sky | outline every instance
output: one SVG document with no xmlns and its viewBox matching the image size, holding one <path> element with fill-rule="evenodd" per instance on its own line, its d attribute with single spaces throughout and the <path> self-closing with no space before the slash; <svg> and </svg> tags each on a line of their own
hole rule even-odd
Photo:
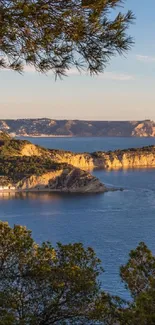
<svg viewBox="0 0 155 325">
<path fill-rule="evenodd" d="M 102 75 L 93 77 L 85 74 L 79 75 L 75 69 L 71 70 L 68 76 L 56 82 L 52 74 L 44 75 L 29 70 L 22 75 L 9 71 L 0 71 L 0 119 L 35 118 L 69 119 L 102 120 L 139 120 L 148 119 L 155 120 L 155 20 L 154 16 L 155 8 L 155 0 L 150 0 L 146 1 L 142 0 L 127 0 L 124 9 L 131 9 L 134 13 L 136 17 L 136 21 L 129 31 L 134 38 L 135 44 L 131 51 L 124 57 L 114 57 Z"/>
</svg>

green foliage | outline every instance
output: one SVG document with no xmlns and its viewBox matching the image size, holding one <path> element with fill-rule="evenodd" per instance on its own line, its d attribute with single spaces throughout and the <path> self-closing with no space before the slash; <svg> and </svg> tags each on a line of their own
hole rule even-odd
<svg viewBox="0 0 155 325">
<path fill-rule="evenodd" d="M 152 254 L 151 252 L 144 243 L 140 243 L 136 250 L 131 251 L 129 256 L 131 257 L 126 265 L 121 267 L 121 274 L 122 280 L 126 282 L 128 290 L 129 289 L 133 297 L 135 297 L 141 293 L 146 291 L 147 289 L 151 288 L 151 284 L 154 278 L 155 274 L 155 258 Z"/>
<path fill-rule="evenodd" d="M 131 297 L 130 301 L 126 301 L 118 297 L 108 296 L 104 294 L 106 293 L 101 293 L 96 301 L 95 310 L 93 313 L 92 318 L 94 317 L 94 320 L 100 322 L 97 324 L 120 325 L 155 325 L 155 257 L 152 253 L 144 243 L 140 243 L 136 249 L 131 251 L 129 255 L 129 259 L 126 265 L 122 266 L 120 269 L 120 274 L 126 288 L 130 291 Z"/>
<path fill-rule="evenodd" d="M 52 171 L 63 169 L 67 168 L 69 170 L 73 168 L 65 163 L 60 164 L 53 161 L 52 158 L 51 151 L 44 148 L 38 146 L 34 146 L 34 149 L 39 149 L 35 151 L 37 155 L 27 156 L 22 155 L 22 149 L 24 149 L 25 145 L 32 144 L 28 141 L 18 140 L 10 139 L 12 140 L 3 141 L 0 145 L 0 184 L 2 185 L 10 183 L 16 183 L 26 177 L 33 175 L 39 176 L 47 172 Z"/>
<path fill-rule="evenodd" d="M 138 325 L 136 324 L 145 325 L 151 325 L 155 324 L 155 257 L 152 253 L 144 243 L 140 243 L 136 250 L 131 251 L 129 256 L 130 256 L 128 263 L 124 266 L 121 267 L 121 275 L 122 279 L 125 283 L 126 287 L 130 290 L 131 295 L 133 299 L 131 303 L 128 306 L 126 313 L 126 323 L 124 323 L 124 313 L 122 313 L 123 317 L 121 323 L 123 325 Z"/>
<path fill-rule="evenodd" d="M 2 176 L 6 176 L 8 177 L 15 183 L 26 177 L 33 175 L 42 175 L 42 174 L 52 170 L 58 170 L 65 167 L 65 164 L 58 164 L 51 161 L 50 159 L 42 157 L 31 156 L 31 157 L 27 156 L 19 157 L 21 156 L 7 157 L 8 156 L 1 157 L 0 155 L 0 175 Z"/>
<path fill-rule="evenodd" d="M 6 139 L 6 141 L 2 142 L 0 148 L 0 156 L 10 156 L 19 155 L 21 151 L 24 146 L 24 145 L 29 144 L 31 143 L 25 140 L 22 140 Z"/>
<path fill-rule="evenodd" d="M 55 248 L 48 242 L 38 245 L 34 241 L 30 232 L 25 227 L 16 225 L 12 228 L 9 227 L 8 223 L 0 222 L 0 325 L 50 325 L 54 324 L 59 325 L 117 325 L 155 325 L 155 258 L 144 243 L 140 243 L 136 249 L 130 252 L 129 260 L 126 265 L 121 267 L 121 276 L 127 288 L 130 290 L 132 299 L 128 301 L 123 300 L 119 297 L 114 297 L 102 291 L 98 279 L 103 270 L 100 261 L 96 256 L 92 248 L 85 249 L 81 243 L 63 245 L 59 242 Z"/>
<path fill-rule="evenodd" d="M 39 157 L 35 156 L 19 156 L 21 155 L 21 151 L 24 147 L 25 145 L 30 143 L 28 141 L 24 141 L 16 140 L 11 139 L 6 141 L 2 142 L 0 148 L 0 176 L 4 176 L 9 178 L 10 180 L 11 181 L 15 183 L 25 177 L 30 176 L 33 174 L 40 175 L 45 172 L 50 170 L 56 168 L 56 164 L 55 166 L 50 159 L 46 158 L 46 156 Z"/>
<path fill-rule="evenodd" d="M 90 248 L 85 249 L 82 244 L 75 244 L 63 245 L 58 243 L 56 248 L 53 248 L 50 243 L 44 243 L 40 246 L 35 243 L 31 236 L 31 232 L 24 227 L 20 226 L 14 226 L 12 230 L 7 223 L 0 222 L 0 227 L 0 320 L 0 325 L 44 325 L 57 324 L 61 325 L 78 324 L 85 324 L 89 320 L 89 316 L 94 307 L 95 302 L 99 289 L 99 284 L 97 278 L 102 271 L 100 261 L 96 256 L 93 250 Z"/>
<path fill-rule="evenodd" d="M 120 6 L 123 0 L 94 0 L 96 1 L 76 0 L 59 1 L 51 0 L 20 0 L 4 0 L 0 2 L 0 53 L 1 57 L 0 64 L 1 68 L 7 68 L 22 72 L 24 64 L 34 66 L 37 71 L 44 72 L 51 70 L 57 75 L 65 75 L 70 68 L 74 67 L 81 68 L 85 68 L 92 73 L 102 72 L 112 56 L 117 53 L 121 54 L 127 51 L 131 48 L 133 41 L 131 37 L 127 35 L 127 30 L 134 18 L 133 14 L 130 10 L 126 14 L 119 12 L 112 20 L 108 13 Z"/>
<path fill-rule="evenodd" d="M 0 131 L 0 144 L 1 142 L 4 143 L 6 141 L 11 139 L 11 137 L 5 132 Z"/>
</svg>

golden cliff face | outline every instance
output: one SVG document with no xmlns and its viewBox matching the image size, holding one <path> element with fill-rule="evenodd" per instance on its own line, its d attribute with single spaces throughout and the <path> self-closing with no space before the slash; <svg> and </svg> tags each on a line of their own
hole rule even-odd
<svg viewBox="0 0 155 325">
<path fill-rule="evenodd" d="M 51 154 L 52 159 L 60 163 L 67 163 L 71 165 L 82 169 L 89 170 L 96 168 L 116 169 L 121 168 L 130 168 L 151 167 L 155 167 L 155 147 L 152 147 L 137 149 L 121 150 L 113 152 L 98 152 L 90 154 L 83 153 L 83 154 L 75 154 L 71 152 L 67 152 L 57 151 Z"/>
<path fill-rule="evenodd" d="M 90 154 L 80 154 L 64 151 L 55 150 L 51 150 L 51 158 L 52 160 L 57 162 L 58 163 L 66 163 L 75 167 L 80 168 L 86 170 L 91 170 L 94 168 L 94 164 L 93 159 Z"/>
<path fill-rule="evenodd" d="M 130 151 L 130 152 L 121 153 L 120 155 L 118 154 L 112 153 L 114 154 L 103 154 L 102 157 L 96 157 L 94 160 L 94 167 L 112 169 L 125 168 L 123 169 L 131 168 L 150 167 L 155 167 L 155 152 L 153 153 L 149 152 L 144 154 L 145 153 L 139 152 L 134 152 Z"/>
<path fill-rule="evenodd" d="M 42 154 L 41 150 L 40 149 L 40 148 L 33 144 L 30 143 L 25 145 L 24 146 L 21 151 L 20 155 L 23 156 L 41 156 Z"/>
<path fill-rule="evenodd" d="M 34 175 L 33 175 L 29 177 L 25 178 L 19 182 L 18 183 L 16 186 L 18 189 L 24 190 L 37 189 L 41 190 L 42 189 L 46 189 L 46 188 L 48 185 L 50 179 L 54 179 L 53 180 L 58 177 L 62 174 L 62 171 L 60 169 L 59 171 L 46 173 L 40 176 Z"/>
<path fill-rule="evenodd" d="M 85 171 L 81 170 L 77 168 L 70 167 L 56 171 L 52 171 L 44 174 L 40 176 L 33 175 L 22 180 L 16 185 L 17 189 L 23 191 L 48 191 L 55 192 L 88 193 L 98 193 L 107 191 L 106 187 L 95 177 Z"/>
<path fill-rule="evenodd" d="M 21 148 L 17 149 L 13 147 L 13 152 L 11 149 L 9 152 L 9 156 L 36 156 L 50 159 L 57 163 L 65 163 L 84 170 L 91 170 L 95 168 L 106 168 L 110 169 L 127 168 L 150 167 L 155 167 L 155 146 L 133 149 L 121 150 L 105 152 L 83 153 L 75 153 L 67 151 L 55 150 L 48 150 L 30 143 L 25 143 L 20 140 Z M 18 144 L 18 140 L 9 142 L 12 147 L 12 143 L 16 145 Z"/>
</svg>

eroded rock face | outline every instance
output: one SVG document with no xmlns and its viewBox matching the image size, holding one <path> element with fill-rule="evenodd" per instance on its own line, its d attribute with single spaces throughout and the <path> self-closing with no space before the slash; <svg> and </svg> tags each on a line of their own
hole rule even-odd
<svg viewBox="0 0 155 325">
<path fill-rule="evenodd" d="M 31 144 L 27 144 L 22 148 L 21 152 L 21 156 L 41 156 L 42 154 L 40 149 L 36 146 L 30 143 Z"/>
<path fill-rule="evenodd" d="M 112 152 L 95 152 L 91 154 L 85 154 L 87 153 L 79 154 L 69 152 L 54 150 L 51 151 L 51 158 L 56 161 L 60 163 L 64 162 L 76 167 L 87 170 L 91 170 L 94 168 L 104 168 L 108 169 L 127 168 L 150 167 L 155 167 L 155 146 L 146 147 L 137 149 L 119 150 Z"/>
<path fill-rule="evenodd" d="M 81 153 L 75 153 L 67 151 L 57 150 L 48 150 L 38 146 L 36 146 L 27 141 L 9 140 L 5 143 L 2 142 L 0 149 L 1 149 L 1 158 L 2 162 L 1 166 L 3 167 L 3 160 L 6 156 L 9 169 L 10 163 L 13 168 L 19 163 L 24 164 L 16 172 L 16 177 L 12 177 L 13 183 L 19 191 L 56 191 L 61 192 L 98 193 L 107 191 L 107 188 L 95 177 L 90 174 L 87 170 L 91 170 L 95 168 L 113 169 L 126 168 L 155 167 L 155 146 L 145 147 L 143 148 L 111 151 L 107 152 Z M 33 159 L 28 158 L 25 156 L 33 157 Z M 4 177 L 6 172 L 4 169 Z M 14 156 L 17 159 L 13 159 Z"/>
<path fill-rule="evenodd" d="M 101 168 L 117 169 L 118 168 L 130 168 L 151 167 L 155 167 L 155 148 L 150 149 L 146 150 L 145 148 L 143 149 L 134 149 L 118 151 L 107 153 L 96 153 L 92 154 L 94 158 L 93 160 L 94 164 L 94 167 Z"/>
<path fill-rule="evenodd" d="M 66 151 L 54 150 L 50 150 L 50 156 L 52 160 L 57 162 L 58 163 L 66 163 L 75 167 L 80 168 L 84 170 L 92 170 L 94 167 L 94 163 L 93 158 L 90 154 L 84 153 L 79 154 L 71 152 Z"/>
<path fill-rule="evenodd" d="M 61 175 L 62 171 L 63 170 L 57 170 L 59 171 L 55 171 L 49 172 L 39 176 L 35 175 L 33 175 L 29 177 L 25 178 L 18 182 L 16 186 L 17 188 L 18 189 L 25 190 L 37 188 L 35 189 L 44 189 L 48 186 L 49 182 L 50 179 L 54 179 L 53 180 Z"/>
<path fill-rule="evenodd" d="M 39 146 L 37 146 L 27 141 L 11 140 L 7 146 L 3 142 L 1 146 L 1 151 L 4 151 L 3 154 L 4 155 L 12 157 L 13 156 L 22 156 L 37 157 L 46 158 L 52 160 L 52 162 L 59 163 L 59 164 L 64 163 L 79 168 L 83 170 L 92 170 L 95 168 L 108 168 L 112 169 L 121 168 L 126 168 L 149 167 L 155 167 L 155 146 L 152 146 L 134 149 L 120 150 L 105 152 L 83 153 L 75 153 L 67 151 L 59 150 L 48 150 Z"/>
<path fill-rule="evenodd" d="M 138 124 L 133 130 L 131 136 L 142 137 L 146 137 L 150 136 L 151 137 L 155 137 L 155 123 L 152 121 L 145 121 L 143 122 Z"/>
<path fill-rule="evenodd" d="M 34 175 L 31 176 L 22 180 L 16 185 L 18 190 L 25 191 L 47 191 L 58 192 L 87 193 L 98 193 L 107 191 L 107 189 L 98 179 L 87 172 L 76 168 L 69 168 L 62 169 L 57 171 L 52 171 L 44 174 L 40 176 Z"/>
</svg>

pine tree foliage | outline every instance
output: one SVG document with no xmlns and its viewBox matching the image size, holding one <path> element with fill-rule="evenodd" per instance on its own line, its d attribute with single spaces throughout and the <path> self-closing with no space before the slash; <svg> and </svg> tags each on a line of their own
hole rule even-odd
<svg viewBox="0 0 155 325">
<path fill-rule="evenodd" d="M 121 6 L 122 0 L 51 0 L 0 0 L 0 68 L 7 69 L 11 69 L 19 72 L 23 71 L 25 65 L 33 66 L 37 71 L 45 73 L 51 70 L 57 75 L 61 76 L 66 74 L 70 68 L 75 67 L 87 70 L 91 74 L 103 72 L 111 57 L 117 53 L 121 54 L 129 50 L 133 43 L 133 39 L 129 36 L 127 31 L 134 18 L 133 12 L 129 11 L 123 14 Z"/>
<path fill-rule="evenodd" d="M 25 227 L 16 225 L 11 229 L 6 222 L 0 222 L 0 325 L 67 325 L 71 324 L 80 325 L 89 323 L 90 313 L 94 310 L 95 300 L 99 291 L 99 283 L 97 279 L 102 270 L 99 260 L 91 248 L 85 249 L 82 244 L 73 244 L 63 245 L 58 243 L 56 249 L 48 242 L 38 245 L 33 240 L 30 232 Z"/>
<path fill-rule="evenodd" d="M 111 325 L 155 325 L 155 257 L 149 249 L 144 243 L 140 243 L 136 249 L 131 251 L 128 262 L 120 268 L 120 274 L 125 286 L 130 294 L 130 300 L 123 300 L 118 296 L 113 296 L 103 291 L 99 281 L 99 277 L 102 273 L 101 261 L 96 256 L 92 248 L 84 248 L 81 243 L 63 245 L 59 242 L 55 248 L 48 242 L 39 245 L 35 243 L 29 230 L 25 227 L 16 225 L 12 228 L 6 222 L 0 222 L 0 325 Z"/>
</svg>

